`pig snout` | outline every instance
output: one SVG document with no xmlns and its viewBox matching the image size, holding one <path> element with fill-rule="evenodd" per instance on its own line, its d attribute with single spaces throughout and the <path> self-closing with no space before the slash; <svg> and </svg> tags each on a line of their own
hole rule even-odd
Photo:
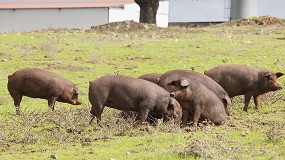
<svg viewBox="0 0 285 160">
<path fill-rule="evenodd" d="M 83 102 L 79 99 L 71 99 L 67 100 L 67 102 L 73 105 L 81 105 L 82 103 Z"/>
<path fill-rule="evenodd" d="M 81 100 L 77 100 L 74 105 L 81 105 L 82 103 L 82 101 Z"/>
<path fill-rule="evenodd" d="M 282 88 L 283 87 L 278 84 L 275 84 L 275 86 L 273 86 L 273 91 L 281 90 Z"/>
<path fill-rule="evenodd" d="M 81 105 L 82 103 L 82 102 L 79 98 L 80 91 L 77 89 L 73 89 L 73 92 L 71 97 L 70 98 L 71 103 L 74 105 Z"/>
<path fill-rule="evenodd" d="M 177 113 L 174 112 L 172 116 L 174 119 L 178 118 L 179 117 Z"/>
</svg>

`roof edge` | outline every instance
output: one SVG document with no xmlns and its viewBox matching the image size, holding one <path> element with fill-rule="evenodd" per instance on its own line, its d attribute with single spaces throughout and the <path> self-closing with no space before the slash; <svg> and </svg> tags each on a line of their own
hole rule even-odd
<svg viewBox="0 0 285 160">
<path fill-rule="evenodd" d="M 105 2 L 101 2 L 103 1 L 97 2 L 0 2 L 0 9 L 43 9 L 62 8 L 102 8 L 119 6 L 132 3 L 136 3 L 132 0 L 123 1 L 117 0 L 119 1 Z"/>
</svg>

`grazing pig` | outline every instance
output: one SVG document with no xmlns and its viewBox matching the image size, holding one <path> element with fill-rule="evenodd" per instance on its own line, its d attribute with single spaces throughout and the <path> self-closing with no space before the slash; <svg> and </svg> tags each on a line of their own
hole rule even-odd
<svg viewBox="0 0 285 160">
<path fill-rule="evenodd" d="M 254 98 L 255 108 L 257 111 L 259 108 L 259 96 L 270 91 L 275 91 L 283 88 L 278 84 L 277 79 L 284 74 L 279 72 L 276 73 L 262 69 L 254 68 L 248 66 L 238 65 L 221 65 L 213 68 L 208 71 L 205 71 L 205 74 L 210 77 L 222 86 L 226 90 L 230 97 L 241 95 L 245 95 L 245 99 L 244 103 L 245 103 L 243 110 L 246 111 L 248 110 L 248 106 L 252 96 Z"/>
<path fill-rule="evenodd" d="M 118 75 L 107 75 L 90 82 L 89 91 L 89 100 L 92 106 L 90 113 L 92 114 L 92 118 L 89 123 L 91 123 L 96 115 L 98 125 L 100 125 L 101 115 L 105 106 L 121 110 L 138 112 L 141 118 L 142 122 L 145 122 L 149 114 L 154 116 L 158 118 L 162 118 L 166 116 L 177 118 L 181 118 L 181 109 L 180 105 L 174 98 L 170 97 L 170 93 L 169 93 L 164 89 L 157 85 L 151 82 L 141 79 Z"/>
<path fill-rule="evenodd" d="M 220 85 L 210 78 L 204 75 L 193 71 L 187 70 L 171 70 L 165 73 L 161 76 L 159 81 L 159 85 L 165 89 L 170 92 L 172 92 L 176 90 L 176 86 L 169 86 L 168 84 L 172 82 L 173 81 L 180 79 L 184 79 L 191 80 L 193 83 L 198 84 L 200 84 L 199 83 L 203 85 L 214 92 L 221 100 L 224 104 L 224 106 L 228 115 L 230 115 L 229 106 L 231 103 L 231 101 L 227 93 Z"/>
<path fill-rule="evenodd" d="M 145 74 L 138 77 L 138 78 L 146 80 L 154 83 L 157 84 L 159 83 L 159 81 L 161 74 L 153 73 L 149 74 Z"/>
<path fill-rule="evenodd" d="M 82 103 L 78 97 L 79 91 L 77 87 L 71 82 L 58 75 L 41 69 L 26 68 L 17 71 L 8 77 L 8 83 L 7 87 L 10 94 L 14 101 L 14 104 L 16 108 L 16 113 L 20 115 L 20 104 L 23 96 L 34 98 L 48 99 L 48 105 L 53 111 L 54 109 L 55 101 L 63 102 L 75 105 L 78 105 Z"/>
<path fill-rule="evenodd" d="M 219 98 L 214 92 L 203 85 L 199 83 L 194 83 L 193 81 L 184 79 L 178 79 L 180 80 L 173 81 L 167 85 L 175 86 L 178 90 L 174 92 L 171 93 L 178 101 L 181 104 L 182 108 L 183 117 L 182 120 L 183 127 L 187 126 L 187 122 L 189 117 L 189 113 L 192 113 L 191 117 L 193 118 L 193 126 L 196 127 L 199 119 L 207 119 L 217 125 L 221 124 L 221 123 L 226 121 L 227 117 L 227 114 L 223 103 Z"/>
</svg>

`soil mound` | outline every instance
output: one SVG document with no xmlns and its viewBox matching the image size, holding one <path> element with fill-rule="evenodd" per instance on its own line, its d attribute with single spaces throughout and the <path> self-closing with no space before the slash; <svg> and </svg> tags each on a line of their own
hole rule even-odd
<svg viewBox="0 0 285 160">
<path fill-rule="evenodd" d="M 285 19 L 275 17 L 265 16 L 260 16 L 258 17 L 253 17 L 242 19 L 235 20 L 227 22 L 217 25 L 218 26 L 239 26 L 256 25 L 285 25 Z"/>
<path fill-rule="evenodd" d="M 92 32 L 104 33 L 108 33 L 112 32 L 119 33 L 132 32 L 137 31 L 154 30 L 161 28 L 153 24 L 141 23 L 140 23 L 133 21 L 121 21 L 119 22 L 113 22 L 102 25 L 96 26 L 92 26 L 90 30 Z"/>
</svg>

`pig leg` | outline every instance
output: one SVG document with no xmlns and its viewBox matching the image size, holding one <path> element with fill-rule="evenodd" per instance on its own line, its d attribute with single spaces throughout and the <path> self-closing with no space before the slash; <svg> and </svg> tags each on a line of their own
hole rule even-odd
<svg viewBox="0 0 285 160">
<path fill-rule="evenodd" d="M 101 114 L 96 116 L 97 122 L 97 124 L 101 127 L 102 127 L 101 122 Z"/>
<path fill-rule="evenodd" d="M 259 108 L 259 103 L 260 95 L 255 95 L 253 96 L 255 105 L 255 110 L 257 110 L 258 112 Z"/>
<path fill-rule="evenodd" d="M 95 115 L 97 116 L 91 115 L 91 118 L 89 122 L 89 125 L 91 125 L 93 120 L 94 120 L 95 116 L 97 120 L 97 123 L 101 128 L 102 126 L 100 122 L 101 122 L 101 114 L 99 115 Z"/>
<path fill-rule="evenodd" d="M 244 100 L 245 105 L 244 106 L 243 111 L 247 112 L 248 111 L 248 107 L 250 100 L 252 96 L 251 94 L 246 94 L 245 97 L 245 102 Z"/>
<path fill-rule="evenodd" d="M 194 110 L 193 123 L 193 127 L 197 127 L 198 123 L 198 121 L 200 117 L 202 110 L 200 106 L 196 106 Z"/>
<path fill-rule="evenodd" d="M 187 125 L 189 114 L 188 110 L 183 109 L 182 112 L 182 127 L 186 127 Z"/>
<path fill-rule="evenodd" d="M 56 101 L 58 97 L 49 97 L 48 100 L 48 105 L 51 110 L 54 111 L 54 106 Z"/>
<path fill-rule="evenodd" d="M 90 120 L 89 124 L 91 124 L 91 123 L 94 118 L 95 116 L 97 120 L 97 124 L 101 127 L 102 127 L 101 122 L 101 115 L 105 106 L 106 105 L 94 105 L 94 106 L 92 105 L 90 113 L 91 113 L 93 118 Z M 102 103 L 100 104 L 104 104 L 106 103 Z"/>
<path fill-rule="evenodd" d="M 145 109 L 148 107 L 144 107 L 140 106 L 140 107 L 144 108 L 140 110 L 139 113 L 141 117 L 141 122 L 142 124 L 147 122 L 146 121 L 146 120 L 150 111 L 149 109 Z"/>
<path fill-rule="evenodd" d="M 21 111 L 20 109 L 20 105 L 23 95 L 18 95 L 13 97 L 15 109 L 16 109 L 16 114 L 19 115 L 20 115 Z"/>
</svg>

